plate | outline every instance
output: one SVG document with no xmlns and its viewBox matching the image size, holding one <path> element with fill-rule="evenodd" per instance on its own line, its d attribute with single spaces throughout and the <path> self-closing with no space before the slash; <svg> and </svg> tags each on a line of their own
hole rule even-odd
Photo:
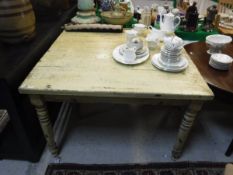
<svg viewBox="0 0 233 175">
<path fill-rule="evenodd" d="M 159 54 L 155 54 L 152 59 L 152 65 L 161 70 L 169 72 L 180 72 L 184 70 L 188 67 L 188 62 L 186 58 L 182 57 L 180 62 L 178 64 L 172 65 L 168 65 L 170 66 L 163 64 L 163 63 L 160 58 L 160 52 Z"/>
<path fill-rule="evenodd" d="M 113 59 L 120 63 L 128 65 L 133 65 L 140 64 L 147 60 L 148 59 L 150 55 L 149 56 L 149 52 L 144 56 L 140 58 L 138 58 L 134 61 L 133 62 L 129 62 L 126 60 L 125 59 L 120 53 L 120 48 L 123 46 L 121 45 L 119 46 L 117 46 L 113 51 Z"/>
<path fill-rule="evenodd" d="M 215 62 L 211 59 L 209 61 L 209 65 L 214 68 L 220 70 L 228 70 L 230 68 L 230 64 L 226 65 L 220 65 Z"/>
</svg>

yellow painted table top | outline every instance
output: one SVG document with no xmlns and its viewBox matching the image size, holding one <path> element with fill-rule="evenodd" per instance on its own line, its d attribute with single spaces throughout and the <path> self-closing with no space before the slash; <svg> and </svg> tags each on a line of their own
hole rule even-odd
<svg viewBox="0 0 233 175">
<path fill-rule="evenodd" d="M 57 39 L 33 69 L 21 85 L 19 91 L 24 94 L 55 95 L 103 97 L 149 98 L 174 99 L 201 100 L 209 100 L 213 98 L 213 94 L 203 79 L 195 66 L 185 51 L 183 51 L 189 62 L 189 67 L 184 71 L 180 73 L 170 73 L 159 70 L 151 65 L 151 61 L 152 55 L 160 50 L 153 52 L 148 60 L 142 64 L 133 66 L 128 66 L 120 64 L 113 60 L 112 56 L 112 52 L 115 47 L 125 42 L 125 37 L 124 33 L 86 33 L 66 32 L 64 31 Z"/>
</svg>

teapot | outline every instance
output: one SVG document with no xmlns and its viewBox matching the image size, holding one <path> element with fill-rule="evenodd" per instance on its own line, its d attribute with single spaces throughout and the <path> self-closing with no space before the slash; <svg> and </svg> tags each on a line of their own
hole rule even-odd
<svg viewBox="0 0 233 175">
<path fill-rule="evenodd" d="M 169 32 L 174 32 L 177 26 L 180 24 L 181 20 L 179 16 L 177 16 L 173 15 L 171 12 L 167 14 L 159 15 L 161 16 L 160 19 L 160 28 L 162 31 Z"/>
<path fill-rule="evenodd" d="M 81 10 L 92 10 L 93 9 L 95 5 L 94 0 L 78 0 L 78 9 Z"/>
</svg>

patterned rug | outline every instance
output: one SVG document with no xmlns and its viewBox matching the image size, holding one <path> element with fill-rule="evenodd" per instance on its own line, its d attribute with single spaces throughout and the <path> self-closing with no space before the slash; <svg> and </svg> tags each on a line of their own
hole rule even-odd
<svg viewBox="0 0 233 175">
<path fill-rule="evenodd" d="M 199 162 L 195 163 L 187 162 L 178 162 L 176 163 L 166 163 L 140 164 L 130 164 L 108 165 L 93 165 L 71 164 L 50 164 L 47 168 L 45 175 L 224 175 L 224 168 L 226 164 L 224 163 Z"/>
</svg>

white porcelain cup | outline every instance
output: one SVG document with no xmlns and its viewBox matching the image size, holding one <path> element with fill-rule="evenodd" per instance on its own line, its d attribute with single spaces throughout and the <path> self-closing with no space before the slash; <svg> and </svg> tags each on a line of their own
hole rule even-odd
<svg viewBox="0 0 233 175">
<path fill-rule="evenodd" d="M 151 32 L 151 33 L 147 35 L 146 40 L 147 44 L 150 50 L 151 49 L 155 49 L 158 45 L 158 43 L 160 38 L 159 34 L 158 36 L 156 32 Z"/>
<path fill-rule="evenodd" d="M 157 48 L 158 44 L 158 40 L 155 40 L 151 38 L 146 38 L 148 48 L 152 50 L 156 48 Z"/>
<path fill-rule="evenodd" d="M 127 46 L 131 48 L 135 48 L 137 50 L 135 51 L 142 49 L 143 47 L 143 41 L 140 37 L 136 37 L 132 39 L 131 40 L 128 44 Z"/>
<path fill-rule="evenodd" d="M 139 36 L 144 34 L 144 33 L 146 29 L 146 25 L 142 24 L 138 23 L 140 24 L 133 24 L 133 29 L 138 32 L 138 34 Z"/>
<path fill-rule="evenodd" d="M 134 48 L 126 47 L 123 53 L 123 56 L 125 60 L 127 63 L 131 63 L 135 61 L 136 59 L 136 49 Z"/>
<path fill-rule="evenodd" d="M 137 37 L 137 31 L 133 30 L 127 30 L 126 33 L 126 42 L 128 46 L 129 44 L 133 38 Z"/>
</svg>

